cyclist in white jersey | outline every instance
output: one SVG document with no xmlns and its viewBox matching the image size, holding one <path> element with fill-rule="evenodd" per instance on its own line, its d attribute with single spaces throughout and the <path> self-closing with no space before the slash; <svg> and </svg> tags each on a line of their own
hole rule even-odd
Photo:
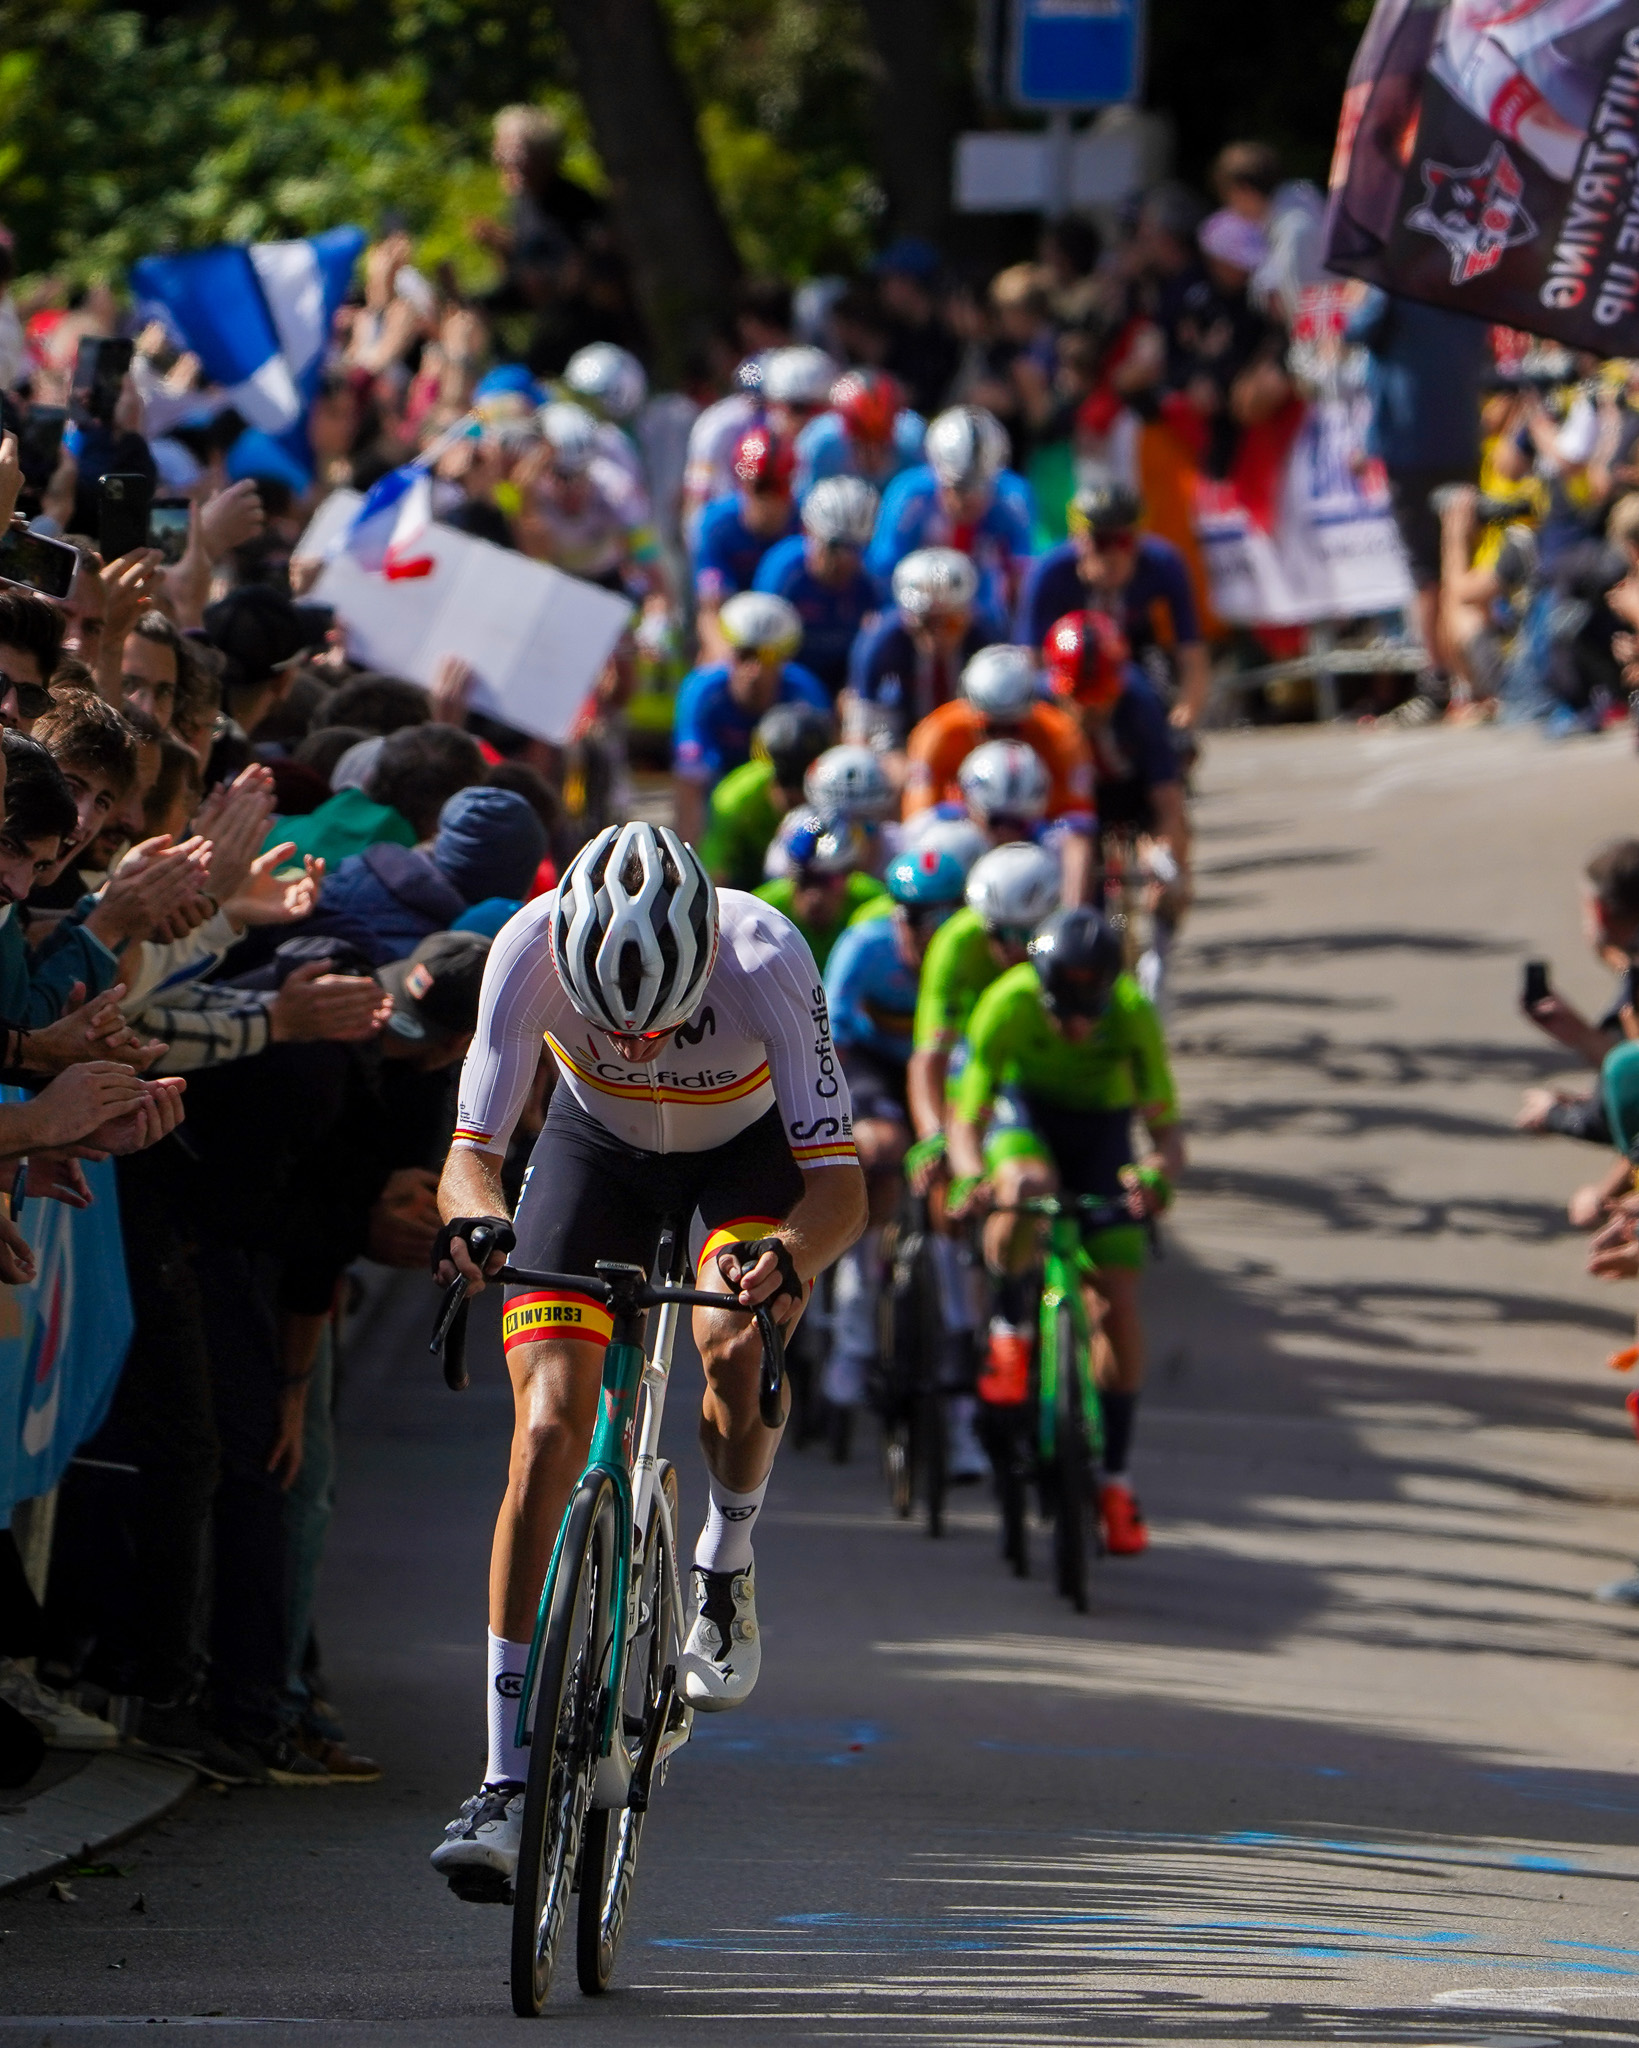
<svg viewBox="0 0 1639 2048">
<path fill-rule="evenodd" d="M 559 1076 L 511 1227 L 521 1267 L 588 1274 L 599 1258 L 648 1266 L 663 1222 L 684 1233 L 697 1212 L 705 1234 L 697 1284 L 751 1304 L 766 1301 L 788 1331 L 800 1315 L 812 1280 L 858 1237 L 867 1213 L 846 1085 L 832 1042 L 822 980 L 796 927 L 756 896 L 714 888 L 694 851 L 667 829 L 633 823 L 609 827 L 576 855 L 557 890 L 529 904 L 496 937 L 485 972 L 477 1031 L 462 1074 L 458 1124 L 438 1196 L 446 1222 L 435 1254 L 437 1277 L 482 1283 L 468 1247 L 477 1223 L 506 1223 L 500 1168 L 545 1044 Z M 510 1879 L 516 1860 L 527 1757 L 511 1740 L 534 1616 L 559 1519 L 590 1447 L 610 1318 L 598 1302 L 572 1292 L 510 1288 L 502 1327 L 517 1409 L 509 1480 L 496 1531 L 490 1578 L 489 1755 L 484 1784 L 447 1831 L 432 1861 L 464 1895 L 484 1896 L 486 1872 Z M 750 1319 L 697 1310 L 693 1322 L 707 1381 L 699 1435 L 708 1470 L 708 1511 L 691 1572 L 695 1611 L 678 1678 L 685 1699 L 704 1711 L 738 1706 L 754 1686 L 760 1665 L 751 1538 L 781 1433 L 762 1424 L 756 1403 L 760 1344 Z"/>
</svg>

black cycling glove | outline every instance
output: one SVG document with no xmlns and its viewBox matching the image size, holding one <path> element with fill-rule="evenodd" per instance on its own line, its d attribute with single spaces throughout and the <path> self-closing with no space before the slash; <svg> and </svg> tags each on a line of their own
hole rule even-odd
<svg viewBox="0 0 1639 2048">
<path fill-rule="evenodd" d="M 785 1293 L 800 1303 L 805 1299 L 805 1289 L 797 1274 L 789 1249 L 783 1240 L 775 1235 L 756 1240 L 731 1242 L 719 1247 L 716 1256 L 720 1275 L 727 1282 L 729 1276 L 724 1272 L 722 1263 L 725 1258 L 733 1258 L 740 1267 L 743 1276 L 765 1252 L 774 1255 L 780 1274 L 780 1283 L 773 1296 L 769 1297 L 769 1303 Z"/>
<path fill-rule="evenodd" d="M 485 1253 L 496 1250 L 509 1254 L 516 1246 L 516 1237 L 511 1223 L 505 1216 L 458 1217 L 443 1224 L 437 1234 L 431 1256 L 431 1269 L 435 1277 L 441 1263 L 449 1259 L 452 1240 L 461 1239 L 472 1256 L 472 1237 L 474 1232 L 482 1228 L 492 1233 L 492 1240 Z"/>
</svg>

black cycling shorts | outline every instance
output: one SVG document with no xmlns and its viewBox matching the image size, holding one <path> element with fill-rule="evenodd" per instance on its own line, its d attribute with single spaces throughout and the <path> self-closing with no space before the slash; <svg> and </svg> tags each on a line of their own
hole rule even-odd
<svg viewBox="0 0 1639 2048">
<path fill-rule="evenodd" d="M 848 1083 L 855 1125 L 870 1120 L 908 1123 L 907 1070 L 905 1065 L 867 1049 L 852 1046 L 839 1048 L 843 1071 Z"/>
<path fill-rule="evenodd" d="M 627 1145 L 589 1114 L 561 1087 L 555 1091 L 533 1152 L 514 1221 L 517 1246 L 510 1259 L 520 1267 L 592 1276 L 596 1260 L 623 1262 L 651 1270 L 661 1229 L 669 1224 L 684 1239 L 697 1210 L 707 1233 L 700 1269 L 709 1267 L 719 1246 L 739 1238 L 756 1239 L 784 1220 L 803 1192 L 803 1175 L 792 1157 L 777 1107 L 726 1143 L 710 1150 L 658 1154 Z M 506 1348 L 559 1335 L 605 1345 L 612 1321 L 603 1305 L 584 1293 L 508 1286 L 503 1327 Z"/>
</svg>

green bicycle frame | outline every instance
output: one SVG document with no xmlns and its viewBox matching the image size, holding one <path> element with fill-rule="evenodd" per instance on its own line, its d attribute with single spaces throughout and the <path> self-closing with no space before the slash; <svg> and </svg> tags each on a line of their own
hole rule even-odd
<svg viewBox="0 0 1639 2048">
<path fill-rule="evenodd" d="M 1037 1415 L 1039 1452 L 1044 1465 L 1054 1458 L 1056 1446 L 1056 1412 L 1061 1363 L 1058 1353 L 1059 1308 L 1069 1307 L 1075 1347 L 1084 1364 L 1080 1382 L 1090 1455 L 1097 1461 L 1103 1453 L 1102 1411 L 1093 1378 L 1091 1354 L 1092 1334 L 1081 1283 L 1097 1271 L 1084 1247 L 1079 1220 L 1074 1214 L 1051 1215 L 1040 1305 Z"/>
<path fill-rule="evenodd" d="M 604 1357 L 599 1413 L 587 1466 L 567 1502 L 543 1586 L 520 1698 L 514 1741 L 520 1748 L 531 1741 L 529 1722 L 538 1665 L 542 1653 L 570 1508 L 585 1478 L 605 1474 L 614 1483 L 620 1507 L 615 1585 L 608 1671 L 619 1673 L 624 1667 L 628 1614 L 633 1518 L 631 1448 L 646 1357 L 640 1344 L 622 1335 L 619 1323 Z M 614 1687 L 600 1671 L 597 1677 L 605 1692 L 603 1723 L 599 1732 L 600 1754 L 607 1751 L 620 1704 Z"/>
</svg>

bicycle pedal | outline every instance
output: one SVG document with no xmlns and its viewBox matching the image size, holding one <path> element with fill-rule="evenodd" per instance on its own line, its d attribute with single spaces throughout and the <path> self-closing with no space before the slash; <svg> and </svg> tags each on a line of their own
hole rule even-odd
<svg viewBox="0 0 1639 2048">
<path fill-rule="evenodd" d="M 510 1881 L 497 1872 L 468 1871 L 448 1877 L 449 1889 L 465 1903 L 511 1906 L 514 1902 L 514 1891 Z"/>
</svg>

